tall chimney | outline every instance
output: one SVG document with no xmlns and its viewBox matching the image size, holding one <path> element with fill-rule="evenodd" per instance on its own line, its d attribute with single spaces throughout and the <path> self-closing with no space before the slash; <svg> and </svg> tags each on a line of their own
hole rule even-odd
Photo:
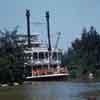
<svg viewBox="0 0 100 100">
<path fill-rule="evenodd" d="M 48 70 L 49 70 L 51 66 L 51 44 L 50 35 L 50 31 L 49 18 L 49 11 L 46 12 L 46 17 L 47 27 L 48 39 L 48 59 L 49 57 Z"/>
<path fill-rule="evenodd" d="M 30 34 L 30 10 L 27 9 L 26 11 L 26 15 L 27 25 L 27 30 L 28 42 L 28 47 L 30 48 L 31 47 Z"/>
<path fill-rule="evenodd" d="M 51 51 L 51 42 L 50 35 L 50 31 L 49 18 L 49 11 L 47 11 L 46 14 L 47 28 L 48 38 L 48 51 Z"/>
</svg>

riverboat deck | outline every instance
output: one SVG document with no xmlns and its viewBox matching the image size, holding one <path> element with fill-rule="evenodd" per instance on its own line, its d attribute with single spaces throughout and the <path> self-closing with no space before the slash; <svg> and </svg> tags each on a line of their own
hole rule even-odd
<svg viewBox="0 0 100 100">
<path fill-rule="evenodd" d="M 43 75 L 39 75 L 35 76 L 35 75 L 27 77 L 26 76 L 26 80 L 31 81 L 64 81 L 68 79 L 69 74 L 67 73 L 56 73 L 58 74 L 55 73 L 53 74 Z"/>
</svg>

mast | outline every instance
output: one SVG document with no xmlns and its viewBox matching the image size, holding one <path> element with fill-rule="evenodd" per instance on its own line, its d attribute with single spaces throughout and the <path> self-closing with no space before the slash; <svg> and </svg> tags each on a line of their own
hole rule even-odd
<svg viewBox="0 0 100 100">
<path fill-rule="evenodd" d="M 50 69 L 51 63 L 51 52 L 52 48 L 51 50 L 51 45 L 50 32 L 50 27 L 49 23 L 50 25 L 49 20 L 49 11 L 46 11 L 46 16 L 47 28 L 48 40 L 48 55 L 49 53 L 48 57 L 49 57 L 48 69 Z"/>
<path fill-rule="evenodd" d="M 30 48 L 31 47 L 30 34 L 30 10 L 27 9 L 26 11 L 26 15 L 27 25 L 27 30 L 28 42 L 28 47 Z"/>
</svg>

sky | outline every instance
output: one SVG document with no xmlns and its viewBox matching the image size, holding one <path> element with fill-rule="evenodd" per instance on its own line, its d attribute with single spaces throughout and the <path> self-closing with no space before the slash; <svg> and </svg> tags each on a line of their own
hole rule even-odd
<svg viewBox="0 0 100 100">
<path fill-rule="evenodd" d="M 18 24 L 19 28 L 18 29 L 19 33 L 23 33 L 22 34 L 27 32 L 26 25 L 26 19 L 25 12 L 26 14 L 26 9 L 30 9 L 31 17 L 31 33 L 38 32 L 40 33 L 40 36 L 42 40 L 47 41 L 46 21 L 45 18 L 45 12 L 48 11 L 50 12 L 50 32 L 51 34 L 52 48 L 53 46 L 54 48 L 57 37 L 57 33 L 60 32 L 62 33 L 60 38 L 58 46 L 59 48 L 67 50 L 71 45 L 71 42 L 77 38 L 78 38 L 82 35 L 81 34 L 83 27 L 86 27 L 87 29 L 88 30 L 92 24 L 96 29 L 98 33 L 99 32 L 100 34 L 100 0 L 0 0 L 0 29 L 3 30 L 6 28 L 9 30 L 13 30 Z M 33 24 L 36 22 L 42 22 L 42 24 L 40 25 Z"/>
</svg>

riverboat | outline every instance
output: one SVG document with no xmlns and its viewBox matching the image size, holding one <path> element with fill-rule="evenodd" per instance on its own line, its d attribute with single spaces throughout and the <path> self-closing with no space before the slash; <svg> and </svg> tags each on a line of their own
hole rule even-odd
<svg viewBox="0 0 100 100">
<path fill-rule="evenodd" d="M 25 77 L 26 75 L 25 80 L 32 81 L 52 81 L 65 80 L 67 79 L 69 74 L 67 68 L 61 67 L 61 60 L 62 50 L 57 48 L 56 46 L 56 48 L 52 48 L 51 45 L 49 27 L 49 12 L 46 12 L 47 29 L 48 35 L 48 41 L 47 45 L 44 45 L 44 43 L 40 41 L 38 37 L 40 36 L 37 34 L 35 34 L 31 35 L 30 32 L 30 14 L 29 10 L 26 11 L 27 23 L 27 30 L 28 34 L 26 40 L 29 40 L 25 42 L 24 43 L 24 48 L 25 46 L 24 53 L 24 61 L 25 61 L 24 63 Z"/>
<path fill-rule="evenodd" d="M 30 49 L 32 50 L 27 50 L 23 51 L 25 52 L 25 61 L 24 66 L 26 74 L 25 73 L 26 79 L 24 80 L 33 81 L 60 81 L 67 80 L 67 79 L 69 75 L 69 71 L 68 73 L 67 67 L 65 67 L 61 66 L 61 50 L 57 49 L 56 50 L 52 49 L 52 55 L 51 60 L 49 65 L 49 56 L 48 56 L 49 54 L 48 49 L 45 47 L 38 47 L 36 48 L 31 49 L 33 48 Z"/>
</svg>

